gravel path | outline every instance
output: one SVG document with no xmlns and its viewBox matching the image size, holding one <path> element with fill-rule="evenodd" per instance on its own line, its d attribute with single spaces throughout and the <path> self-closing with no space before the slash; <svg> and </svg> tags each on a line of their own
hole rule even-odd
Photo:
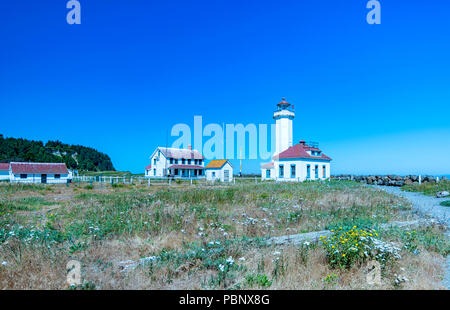
<svg viewBox="0 0 450 310">
<path fill-rule="evenodd" d="M 397 187 L 377 186 L 386 192 L 400 196 L 408 200 L 413 206 L 413 208 L 421 214 L 430 216 L 447 225 L 447 232 L 446 234 L 447 238 L 450 237 L 449 226 L 450 228 L 450 207 L 440 206 L 440 202 L 444 201 L 446 199 L 441 199 L 424 195 L 419 193 L 409 192 L 405 192 Z M 446 261 L 445 276 L 442 284 L 450 290 L 450 256 L 448 256 Z"/>
</svg>

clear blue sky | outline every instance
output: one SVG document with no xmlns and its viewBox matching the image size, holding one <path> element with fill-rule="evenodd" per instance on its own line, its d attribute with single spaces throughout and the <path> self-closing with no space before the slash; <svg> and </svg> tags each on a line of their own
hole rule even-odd
<svg viewBox="0 0 450 310">
<path fill-rule="evenodd" d="M 203 123 L 271 123 L 274 106 L 284 97 L 296 107 L 297 116 L 294 122 L 294 140 L 318 141 L 326 154 L 333 158 L 332 173 L 415 173 L 450 174 L 450 30 L 448 1 L 382 0 L 382 25 L 368 25 L 366 21 L 366 0 L 251 1 L 217 0 L 198 1 L 152 0 L 114 1 L 82 0 L 82 25 L 66 24 L 66 0 L 38 0 L 34 1 L 0 1 L 0 94 L 1 112 L 0 132 L 7 136 L 44 140 L 58 139 L 66 143 L 91 146 L 110 155 L 117 169 L 142 172 L 154 147 L 166 145 L 166 132 L 177 123 L 193 124 L 193 115 L 203 115 Z M 244 172 L 259 172 L 259 160 L 249 160 L 244 162 Z"/>
</svg>

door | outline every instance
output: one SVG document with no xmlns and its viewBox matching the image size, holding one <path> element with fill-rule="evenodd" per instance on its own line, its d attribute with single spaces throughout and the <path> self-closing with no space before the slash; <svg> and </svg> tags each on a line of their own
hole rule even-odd
<svg viewBox="0 0 450 310">
<path fill-rule="evenodd" d="M 42 184 L 46 184 L 47 182 L 47 175 L 46 174 L 42 174 L 41 177 L 41 182 Z"/>
<path fill-rule="evenodd" d="M 229 171 L 228 170 L 224 170 L 224 180 L 225 182 L 229 182 Z"/>
</svg>

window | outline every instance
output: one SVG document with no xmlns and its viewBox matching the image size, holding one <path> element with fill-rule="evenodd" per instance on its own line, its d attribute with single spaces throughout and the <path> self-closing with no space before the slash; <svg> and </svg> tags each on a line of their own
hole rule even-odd
<svg viewBox="0 0 450 310">
<path fill-rule="evenodd" d="M 61 175 L 59 174 L 55 174 L 54 178 L 56 179 L 60 179 L 61 177 Z"/>
<path fill-rule="evenodd" d="M 170 164 L 173 164 L 173 158 L 170 158 Z"/>
<path fill-rule="evenodd" d="M 154 169 L 153 172 L 154 172 L 154 176 L 156 176 L 156 169 Z"/>
<path fill-rule="evenodd" d="M 310 177 L 311 167 L 310 165 L 307 165 L 307 173 L 306 178 L 309 179 L 310 179 L 311 175 Z"/>
<path fill-rule="evenodd" d="M 292 165 L 291 166 L 291 178 L 295 178 L 296 176 L 296 170 L 295 172 L 296 168 L 296 165 L 294 164 Z"/>
<path fill-rule="evenodd" d="M 198 160 L 196 158 L 194 161 L 195 166 L 196 165 L 198 164 Z"/>
<path fill-rule="evenodd" d="M 284 178 L 284 165 L 279 165 L 279 176 L 280 178 Z"/>
<path fill-rule="evenodd" d="M 22 179 L 26 179 L 27 178 L 27 174 L 20 174 L 20 178 Z"/>
<path fill-rule="evenodd" d="M 178 159 L 175 159 L 175 164 L 178 164 Z"/>
<path fill-rule="evenodd" d="M 191 159 L 188 159 L 188 165 L 191 165 Z"/>
<path fill-rule="evenodd" d="M 319 166 L 317 165 L 315 165 L 315 178 L 318 179 L 319 177 Z"/>
<path fill-rule="evenodd" d="M 270 178 L 271 176 L 270 177 L 271 173 L 271 171 L 272 170 L 268 169 L 266 171 L 266 178 Z"/>
<path fill-rule="evenodd" d="M 175 169 L 174 171 L 174 175 L 178 175 L 178 169 Z"/>
<path fill-rule="evenodd" d="M 185 162 L 185 159 L 182 159 L 182 163 L 184 166 Z"/>
<path fill-rule="evenodd" d="M 323 178 L 326 178 L 326 167 L 327 166 L 323 165 Z"/>
<path fill-rule="evenodd" d="M 202 165 L 202 160 L 197 161 L 199 162 L 199 165 Z"/>
<path fill-rule="evenodd" d="M 155 157 L 154 161 L 154 165 L 156 165 L 157 159 Z"/>
<path fill-rule="evenodd" d="M 216 175 L 216 173 L 214 172 L 212 172 L 212 177 L 215 177 Z"/>
</svg>

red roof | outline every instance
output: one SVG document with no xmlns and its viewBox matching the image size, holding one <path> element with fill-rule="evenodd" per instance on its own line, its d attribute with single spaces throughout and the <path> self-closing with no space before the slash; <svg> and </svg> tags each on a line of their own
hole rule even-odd
<svg viewBox="0 0 450 310">
<path fill-rule="evenodd" d="M 9 165 L 11 164 L 7 163 L 0 163 L 0 170 L 9 170 Z"/>
<path fill-rule="evenodd" d="M 150 170 L 151 168 L 151 164 L 147 166 L 146 165 L 145 170 Z"/>
<path fill-rule="evenodd" d="M 264 164 L 261 166 L 261 168 L 266 169 L 270 169 L 274 167 L 274 163 L 272 162 Z"/>
<path fill-rule="evenodd" d="M 202 160 L 205 159 L 199 151 L 195 150 L 185 149 L 169 148 L 159 147 L 159 150 L 163 153 L 166 158 L 185 159 L 198 159 Z"/>
<path fill-rule="evenodd" d="M 67 174 L 69 173 L 65 163 L 11 163 L 11 169 L 13 174 Z"/>
<path fill-rule="evenodd" d="M 173 169 L 200 169 L 204 169 L 204 167 L 203 166 L 193 165 L 173 165 L 168 168 Z"/>
<path fill-rule="evenodd" d="M 276 105 L 281 106 L 290 106 L 290 103 L 287 102 L 284 97 L 283 97 L 281 102 Z"/>
<path fill-rule="evenodd" d="M 322 152 L 321 151 L 320 149 L 316 148 L 303 144 L 300 143 L 293 146 L 282 152 L 273 158 L 276 159 L 316 159 L 328 161 L 329 161 L 333 160 L 321 152 L 321 154 L 320 156 L 313 156 L 307 153 L 307 151 L 314 150 L 312 151 L 317 151 Z"/>
</svg>

